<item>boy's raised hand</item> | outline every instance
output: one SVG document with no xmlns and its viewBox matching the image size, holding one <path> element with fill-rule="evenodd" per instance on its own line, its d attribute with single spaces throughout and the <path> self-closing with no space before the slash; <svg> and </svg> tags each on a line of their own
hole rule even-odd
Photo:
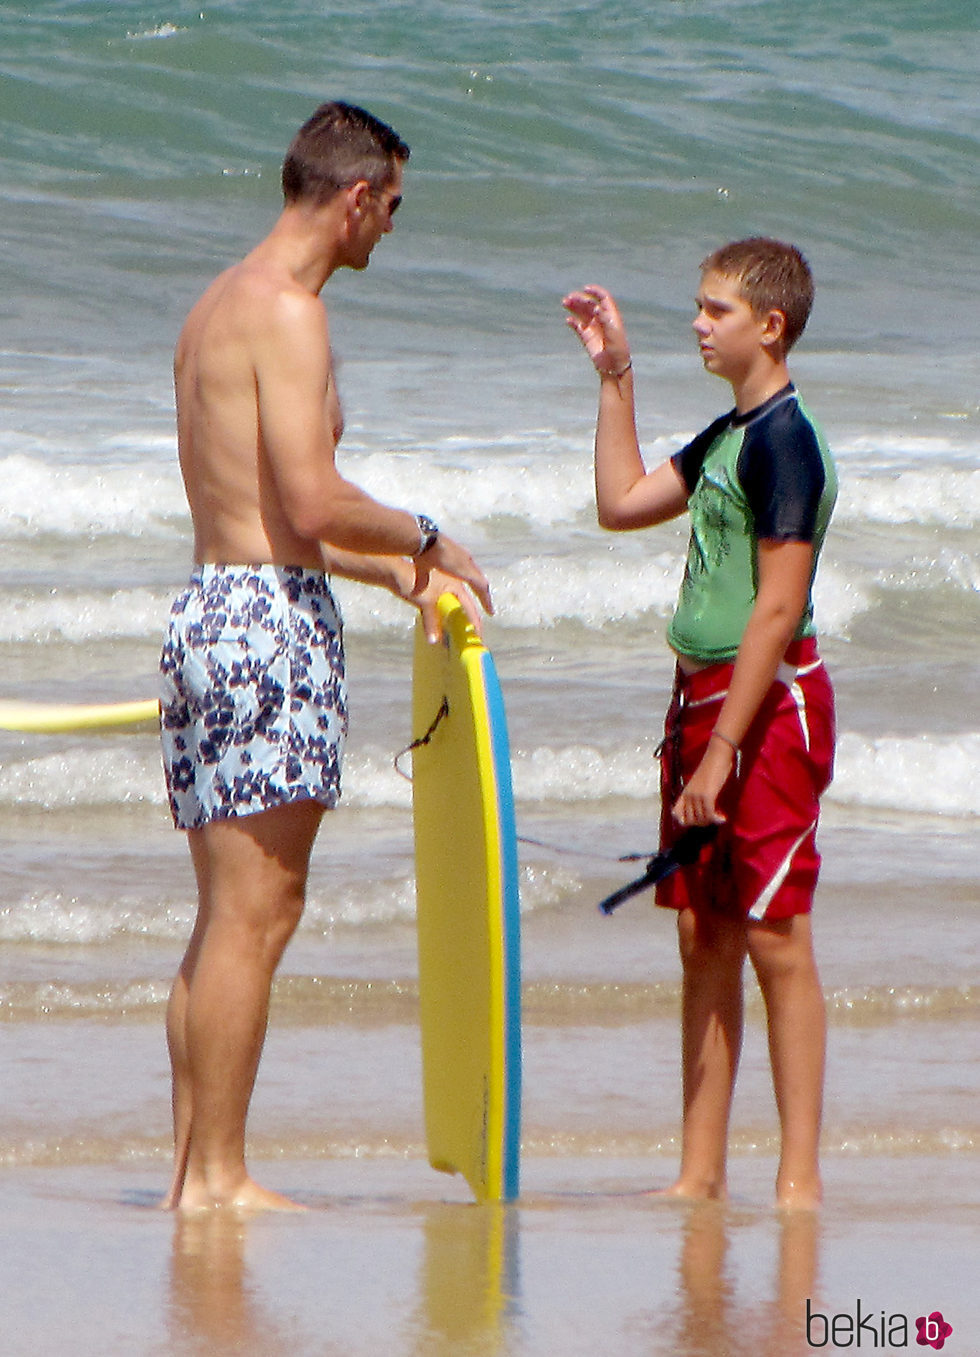
<svg viewBox="0 0 980 1357">
<path fill-rule="evenodd" d="M 599 374 L 619 374 L 630 365 L 630 347 L 624 324 L 616 302 L 607 290 L 597 285 L 590 285 L 563 298 L 563 305 L 568 313 L 567 324 L 578 336 Z"/>
</svg>

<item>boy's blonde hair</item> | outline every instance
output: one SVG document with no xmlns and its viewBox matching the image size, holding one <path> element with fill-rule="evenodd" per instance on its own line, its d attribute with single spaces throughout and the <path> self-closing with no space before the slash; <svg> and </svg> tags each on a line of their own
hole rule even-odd
<svg viewBox="0 0 980 1357">
<path fill-rule="evenodd" d="M 701 264 L 702 274 L 711 271 L 718 272 L 737 284 L 743 296 L 757 316 L 774 309 L 780 311 L 785 318 L 784 346 L 787 353 L 805 328 L 814 300 L 814 281 L 808 264 L 798 247 L 770 238 L 753 237 L 727 244 L 710 254 Z"/>
</svg>

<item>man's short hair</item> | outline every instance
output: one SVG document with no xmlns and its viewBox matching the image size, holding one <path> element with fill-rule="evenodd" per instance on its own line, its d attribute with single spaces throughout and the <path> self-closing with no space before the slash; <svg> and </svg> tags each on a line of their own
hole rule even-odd
<svg viewBox="0 0 980 1357">
<path fill-rule="evenodd" d="M 376 190 L 385 189 L 394 178 L 396 163 L 409 160 L 409 146 L 386 124 L 362 108 L 338 100 L 322 104 L 299 130 L 287 150 L 282 169 L 282 189 L 287 204 L 303 200 L 323 204 L 341 190 L 363 180 Z"/>
<path fill-rule="evenodd" d="M 701 264 L 701 272 L 716 271 L 736 283 L 755 314 L 760 316 L 775 308 L 785 316 L 784 344 L 787 351 L 791 348 L 805 328 L 814 300 L 814 284 L 810 267 L 799 249 L 793 245 L 765 237 L 753 237 L 727 244 L 710 254 Z"/>
</svg>

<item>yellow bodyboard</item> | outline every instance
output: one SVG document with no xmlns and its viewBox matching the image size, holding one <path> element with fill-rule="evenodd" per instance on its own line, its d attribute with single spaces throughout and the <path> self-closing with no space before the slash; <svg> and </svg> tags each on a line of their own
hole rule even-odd
<svg viewBox="0 0 980 1357">
<path fill-rule="evenodd" d="M 30 733 L 62 733 L 115 728 L 159 722 L 159 705 L 156 699 L 129 702 L 86 704 L 0 700 L 0 729 Z"/>
<path fill-rule="evenodd" d="M 509 751 L 503 702 L 492 658 L 455 597 L 446 594 L 439 601 L 445 640 L 433 645 L 417 623 L 413 681 L 413 784 L 420 1006 L 425 1116 L 429 1159 L 435 1169 L 464 1175 L 478 1201 L 510 1200 L 518 1195 L 521 1079 L 519 920 L 516 837 Z"/>
</svg>

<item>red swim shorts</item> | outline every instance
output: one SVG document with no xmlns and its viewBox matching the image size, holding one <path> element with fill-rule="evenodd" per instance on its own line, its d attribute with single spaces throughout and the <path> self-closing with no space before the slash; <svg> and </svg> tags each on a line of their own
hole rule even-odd
<svg viewBox="0 0 980 1357">
<path fill-rule="evenodd" d="M 724 787 L 718 807 L 729 818 L 691 866 L 682 867 L 656 886 L 657 905 L 678 909 L 709 907 L 767 922 L 810 911 L 821 859 L 815 844 L 820 797 L 832 778 L 835 737 L 834 691 L 812 638 L 792 643 L 779 674 L 743 740 L 738 771 Z M 668 848 L 681 832 L 671 814 L 672 806 L 702 758 L 733 672 L 733 663 L 715 664 L 688 677 L 679 672 L 666 721 L 661 766 L 661 848 Z"/>
</svg>

